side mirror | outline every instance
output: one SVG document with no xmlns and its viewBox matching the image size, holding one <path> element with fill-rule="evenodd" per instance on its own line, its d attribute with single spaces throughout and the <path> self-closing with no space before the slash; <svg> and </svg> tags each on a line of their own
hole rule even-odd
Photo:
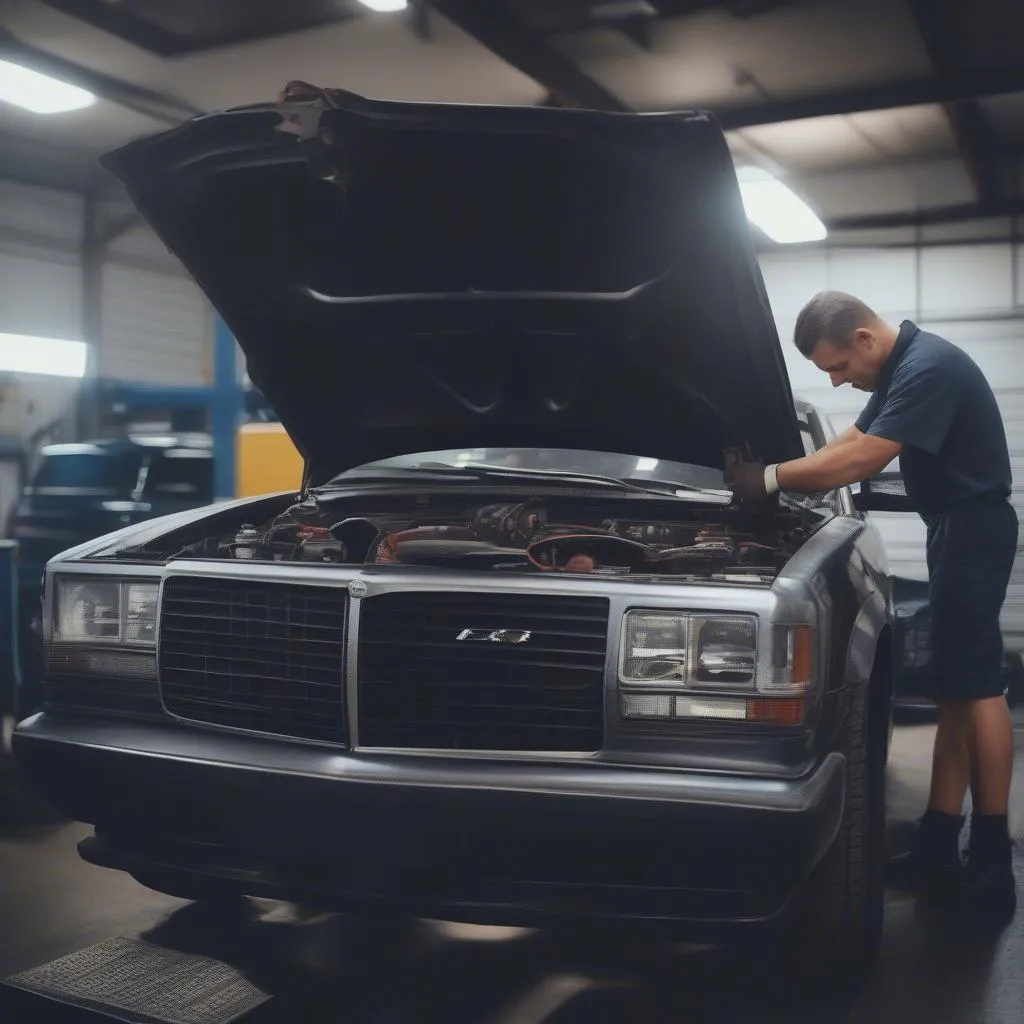
<svg viewBox="0 0 1024 1024">
<path fill-rule="evenodd" d="M 860 512 L 915 512 L 916 508 L 907 494 L 901 474 L 897 472 L 881 474 L 863 482 L 854 490 L 853 497 L 854 507 Z"/>
</svg>

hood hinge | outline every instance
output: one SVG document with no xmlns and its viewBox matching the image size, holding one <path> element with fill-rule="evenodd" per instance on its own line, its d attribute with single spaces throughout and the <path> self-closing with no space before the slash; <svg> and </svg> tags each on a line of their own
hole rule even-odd
<svg viewBox="0 0 1024 1024">
<path fill-rule="evenodd" d="M 307 456 L 303 461 L 303 468 L 301 480 L 299 497 L 304 500 L 308 495 L 310 487 L 310 482 L 312 473 L 311 466 L 311 461 Z"/>
</svg>

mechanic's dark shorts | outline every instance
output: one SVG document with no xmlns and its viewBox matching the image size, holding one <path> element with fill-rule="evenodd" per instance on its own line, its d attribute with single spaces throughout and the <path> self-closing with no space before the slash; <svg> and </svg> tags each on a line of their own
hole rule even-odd
<svg viewBox="0 0 1024 1024">
<path fill-rule="evenodd" d="M 936 698 L 972 700 L 1000 696 L 1005 687 L 1001 671 L 1003 652 L 1000 618 L 1018 542 L 1018 520 L 1012 505 L 1004 498 L 988 497 L 967 501 L 941 513 L 924 516 L 927 527 L 927 559 L 930 583 L 930 636 L 933 694 Z"/>
</svg>

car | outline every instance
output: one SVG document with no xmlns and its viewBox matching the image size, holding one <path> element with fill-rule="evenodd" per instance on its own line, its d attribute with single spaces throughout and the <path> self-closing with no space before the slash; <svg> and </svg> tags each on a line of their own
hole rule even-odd
<svg viewBox="0 0 1024 1024">
<path fill-rule="evenodd" d="M 79 443 L 44 445 L 39 451 L 27 486 L 9 517 L 4 534 L 18 543 L 17 582 L 22 684 L 16 696 L 17 707 L 23 717 L 40 704 L 42 669 L 39 658 L 40 617 L 39 586 L 46 562 L 60 552 L 129 524 L 208 504 L 213 500 L 212 448 L 210 435 L 199 433 L 170 434 L 139 432 Z"/>
<path fill-rule="evenodd" d="M 824 446 L 832 433 L 813 407 L 794 402 L 724 135 L 708 114 L 629 116 L 570 110 L 443 106 L 382 102 L 294 83 L 279 102 L 208 115 L 105 157 L 143 215 L 195 277 L 239 340 L 252 381 L 267 396 L 304 459 L 302 491 L 228 503 L 129 527 L 52 559 L 45 574 L 46 708 L 17 727 L 13 746 L 26 776 L 66 814 L 95 827 L 79 848 L 86 861 L 126 871 L 150 888 L 198 900 L 250 894 L 355 911 L 522 925 L 608 923 L 722 942 L 778 927 L 802 942 L 804 963 L 845 972 L 871 961 L 882 923 L 885 764 L 893 710 L 892 603 L 882 540 L 848 490 L 746 506 L 734 503 L 723 468 L 737 459 L 787 460 Z"/>
</svg>

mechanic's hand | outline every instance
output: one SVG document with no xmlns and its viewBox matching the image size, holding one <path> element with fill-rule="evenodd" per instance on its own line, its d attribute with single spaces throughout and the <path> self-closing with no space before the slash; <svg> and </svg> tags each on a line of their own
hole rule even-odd
<svg viewBox="0 0 1024 1024">
<path fill-rule="evenodd" d="M 740 462 L 731 467 L 729 477 L 726 482 L 732 491 L 735 500 L 746 503 L 761 501 L 768 497 L 765 485 L 765 466 L 760 463 L 752 462 Z"/>
</svg>

